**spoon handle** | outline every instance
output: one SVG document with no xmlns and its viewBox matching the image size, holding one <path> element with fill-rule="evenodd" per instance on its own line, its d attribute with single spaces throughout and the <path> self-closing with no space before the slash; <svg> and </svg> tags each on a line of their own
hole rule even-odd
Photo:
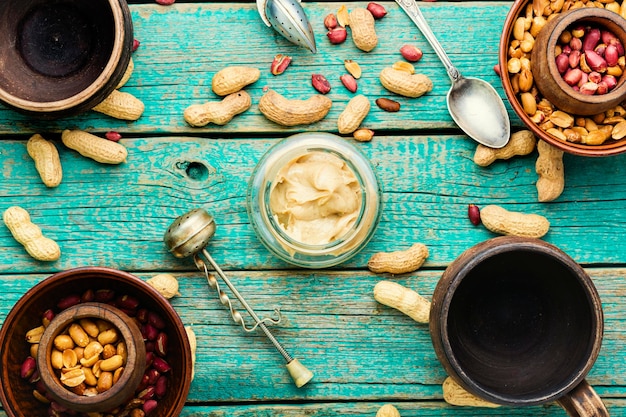
<svg viewBox="0 0 626 417">
<path fill-rule="evenodd" d="M 397 4 L 401 7 L 420 30 L 434 50 L 441 61 L 444 65 L 450 78 L 454 82 L 456 81 L 462 76 L 458 70 L 452 63 L 445 51 L 432 31 L 417 4 L 415 0 L 395 0 Z"/>
</svg>

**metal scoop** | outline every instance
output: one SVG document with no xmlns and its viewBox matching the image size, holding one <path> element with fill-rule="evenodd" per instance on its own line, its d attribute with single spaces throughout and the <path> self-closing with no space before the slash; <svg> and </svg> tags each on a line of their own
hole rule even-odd
<svg viewBox="0 0 626 417">
<path fill-rule="evenodd" d="M 314 34 L 311 26 L 299 0 L 257 0 L 256 2 L 259 14 L 264 23 L 269 27 L 271 27 L 289 41 L 297 45 L 309 49 L 312 53 L 316 53 L 316 46 Z"/>
<path fill-rule="evenodd" d="M 170 252 L 177 258 L 182 258 L 193 256 L 197 267 L 204 272 L 210 286 L 218 292 L 221 303 L 229 307 L 233 320 L 242 326 L 245 331 L 252 331 L 258 327 L 262 330 L 274 346 L 286 361 L 286 367 L 297 387 L 301 387 L 311 380 L 313 376 L 312 372 L 299 362 L 288 354 L 271 333 L 267 327 L 266 322 L 276 323 L 281 320 L 265 319 L 261 320 L 233 285 L 205 248 L 217 229 L 213 217 L 203 209 L 195 209 L 175 219 L 164 235 L 164 241 Z M 214 276 L 210 274 L 206 265 L 200 254 L 204 257 L 253 319 L 255 323 L 254 327 L 248 328 L 239 312 L 234 309 L 228 296 L 221 290 L 217 281 Z"/>
<path fill-rule="evenodd" d="M 506 145 L 510 138 L 510 121 L 504 103 L 494 88 L 487 82 L 478 78 L 464 77 L 454 66 L 435 36 L 421 12 L 415 0 L 395 0 L 421 31 L 444 65 L 451 80 L 452 84 L 447 96 L 447 103 L 449 112 L 456 123 L 466 134 L 479 143 L 492 148 L 500 148 Z"/>
</svg>

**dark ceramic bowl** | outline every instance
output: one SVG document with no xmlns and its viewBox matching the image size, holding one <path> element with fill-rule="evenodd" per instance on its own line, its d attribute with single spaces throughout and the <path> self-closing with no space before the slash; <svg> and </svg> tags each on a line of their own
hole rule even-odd
<svg viewBox="0 0 626 417">
<path fill-rule="evenodd" d="M 92 0 L 88 1 L 72 0 L 3 0 L 0 4 L 0 25 L 3 35 L 0 39 L 0 60 L 2 67 L 0 74 L 0 101 L 18 111 L 43 118 L 56 118 L 80 113 L 89 110 L 98 104 L 114 90 L 128 67 L 133 41 L 132 19 L 125 0 Z"/>
<path fill-rule="evenodd" d="M 576 23 L 591 23 L 610 29 L 626 46 L 626 20 L 616 13 L 600 8 L 587 7 L 581 10 L 572 10 L 554 14 L 536 36 L 532 51 L 525 55 L 530 59 L 533 78 L 533 94 L 537 93 L 551 102 L 557 110 L 561 110 L 575 117 L 592 117 L 618 105 L 626 99 L 626 75 L 620 76 L 617 86 L 607 94 L 587 96 L 577 92 L 564 81 L 556 68 L 555 59 L 555 48 L 558 37 L 568 27 Z M 610 138 L 599 145 L 577 143 L 554 136 L 543 130 L 524 109 L 519 94 L 514 87 L 513 74 L 508 73 L 507 66 L 510 57 L 509 50 L 513 36 L 516 19 L 527 16 L 527 8 L 533 4 L 532 0 L 517 0 L 511 8 L 504 23 L 499 50 L 499 62 L 503 87 L 506 95 L 515 112 L 526 126 L 539 138 L 568 153 L 585 156 L 608 156 L 626 152 L 626 138 L 614 139 Z"/>
<path fill-rule="evenodd" d="M 61 311 L 57 305 L 59 301 L 70 295 L 84 296 L 90 290 L 113 290 L 117 297 L 127 295 L 134 297 L 139 301 L 139 306 L 160 315 L 166 323 L 165 331 L 168 336 L 168 351 L 166 359 L 171 368 L 168 374 L 168 389 L 166 395 L 158 400 L 157 408 L 150 416 L 167 417 L 179 415 L 185 403 L 191 382 L 192 360 L 188 337 L 181 320 L 170 303 L 153 288 L 142 280 L 128 273 L 103 267 L 85 267 L 59 272 L 45 279 L 26 292 L 7 315 L 0 331 L 0 377 L 3 382 L 0 389 L 0 398 L 5 413 L 10 417 L 28 417 L 48 415 L 48 405 L 37 401 L 33 395 L 33 390 L 41 387 L 21 378 L 21 367 L 26 358 L 31 355 L 30 346 L 25 340 L 25 336 L 28 331 L 41 325 L 44 312 L 52 308 L 57 314 Z"/>
</svg>

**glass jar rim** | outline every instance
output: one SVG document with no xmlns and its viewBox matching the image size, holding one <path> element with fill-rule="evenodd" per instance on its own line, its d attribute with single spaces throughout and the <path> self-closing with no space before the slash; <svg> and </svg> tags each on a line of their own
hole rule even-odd
<svg viewBox="0 0 626 417">
<path fill-rule="evenodd" d="M 260 159 L 249 183 L 247 199 L 249 216 L 254 229 L 263 244 L 278 257 L 292 264 L 309 267 L 327 267 L 343 262 L 357 253 L 371 238 L 380 218 L 382 202 L 380 185 L 371 164 L 362 151 L 342 138 L 333 134 L 320 132 L 296 134 L 286 138 L 270 148 Z M 347 232 L 338 238 L 326 244 L 317 245 L 304 243 L 289 236 L 275 218 L 269 206 L 269 197 L 275 175 L 284 165 L 299 157 L 314 152 L 330 153 L 344 162 L 357 179 L 361 196 L 361 205 L 357 219 Z"/>
</svg>

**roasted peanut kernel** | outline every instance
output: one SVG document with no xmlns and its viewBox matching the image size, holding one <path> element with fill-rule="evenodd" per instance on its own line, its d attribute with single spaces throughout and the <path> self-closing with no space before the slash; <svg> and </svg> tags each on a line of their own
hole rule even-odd
<svg viewBox="0 0 626 417">
<path fill-rule="evenodd" d="M 349 12 L 346 5 L 344 4 L 339 7 L 337 14 L 337 22 L 341 27 L 349 26 Z"/>
<path fill-rule="evenodd" d="M 626 121 L 624 121 L 617 123 L 613 128 L 611 133 L 611 137 L 616 140 L 622 139 L 622 138 L 626 137 Z"/>
<path fill-rule="evenodd" d="M 38 401 L 44 404 L 49 404 L 50 402 L 50 400 L 43 394 L 37 390 L 35 390 L 37 389 L 33 390 L 33 395 L 37 401 Z"/>
<path fill-rule="evenodd" d="M 108 390 L 112 387 L 113 383 L 113 373 L 111 372 L 105 372 L 103 371 L 98 378 L 98 380 L 96 386 L 97 391 L 100 393 L 104 392 Z"/>
<path fill-rule="evenodd" d="M 397 70 L 406 72 L 410 74 L 414 74 L 415 73 L 415 69 L 413 65 L 408 62 L 404 61 L 396 61 L 391 67 Z"/>
<path fill-rule="evenodd" d="M 70 387 L 75 387 L 81 384 L 85 381 L 85 376 L 84 371 L 81 367 L 81 369 L 73 369 L 65 373 L 61 374 L 60 380 L 65 386 Z"/>
<path fill-rule="evenodd" d="M 38 343 L 34 343 L 36 344 L 31 344 L 30 347 L 29 352 L 30 350 L 30 356 L 34 357 L 38 357 L 37 356 L 39 345 Z"/>
<path fill-rule="evenodd" d="M 62 334 L 55 337 L 53 341 L 53 344 L 55 348 L 62 352 L 67 349 L 73 349 L 75 345 L 74 342 L 70 336 Z"/>
<path fill-rule="evenodd" d="M 549 134 L 560 140 L 565 141 L 567 140 L 566 136 L 563 133 L 563 132 L 556 128 L 550 128 L 545 131 Z"/>
<path fill-rule="evenodd" d="M 84 367 L 83 369 L 85 377 L 85 384 L 89 385 L 90 386 L 96 386 L 97 382 L 97 379 L 90 368 L 88 367 Z"/>
<path fill-rule="evenodd" d="M 63 368 L 63 354 L 60 350 L 56 349 L 52 349 L 51 354 L 51 366 L 55 369 L 59 370 Z"/>
<path fill-rule="evenodd" d="M 96 357 L 101 353 L 103 352 L 103 347 L 100 343 L 96 341 L 91 341 L 85 348 L 83 352 L 83 356 L 85 359 L 89 359 L 94 357 L 95 356 Z"/>
<path fill-rule="evenodd" d="M 532 116 L 536 114 L 537 110 L 537 106 L 536 101 L 534 95 L 528 92 L 527 92 L 520 94 L 520 100 L 523 108 L 526 113 L 530 116 Z"/>
<path fill-rule="evenodd" d="M 113 371 L 117 369 L 123 365 L 124 363 L 123 359 L 121 355 L 114 355 L 109 358 L 104 360 L 100 363 L 100 369 L 103 371 L 108 372 Z"/>
<path fill-rule="evenodd" d="M 355 79 L 359 79 L 361 77 L 362 73 L 362 72 L 361 68 L 357 62 L 349 59 L 348 60 L 344 60 L 344 65 L 346 69 Z"/>
<path fill-rule="evenodd" d="M 62 352 L 63 367 L 68 368 L 72 368 L 76 366 L 78 362 L 78 359 L 76 354 L 74 350 L 72 349 L 67 349 Z"/>
<path fill-rule="evenodd" d="M 77 346 L 84 347 L 89 343 L 89 337 L 82 327 L 77 323 L 72 323 L 68 330 L 69 335 Z"/>
<path fill-rule="evenodd" d="M 25 338 L 27 342 L 32 343 L 39 343 L 42 336 L 46 328 L 42 325 L 32 329 L 27 332 Z"/>
<path fill-rule="evenodd" d="M 509 73 L 514 74 L 520 72 L 521 68 L 521 63 L 519 57 L 513 57 L 508 60 L 507 65 L 507 69 Z"/>
<path fill-rule="evenodd" d="M 97 338 L 99 343 L 103 345 L 111 344 L 115 343 L 119 340 L 119 336 L 117 330 L 113 328 L 104 331 L 99 334 Z"/>
<path fill-rule="evenodd" d="M 127 347 L 126 343 L 122 341 L 123 342 L 118 343 L 116 347 L 116 354 L 121 356 L 123 358 L 123 362 L 126 363 L 128 354 Z"/>
<path fill-rule="evenodd" d="M 562 111 L 558 110 L 552 113 L 549 117 L 550 121 L 556 125 L 563 128 L 568 128 L 574 126 L 574 118 L 570 115 Z"/>
<path fill-rule="evenodd" d="M 121 376 L 124 370 L 124 368 L 125 367 L 121 366 L 114 371 L 113 376 L 113 384 L 117 383 Z"/>
<path fill-rule="evenodd" d="M 108 359 L 116 354 L 117 350 L 115 346 L 112 344 L 108 344 L 103 346 L 102 357 L 104 359 Z"/>
</svg>

